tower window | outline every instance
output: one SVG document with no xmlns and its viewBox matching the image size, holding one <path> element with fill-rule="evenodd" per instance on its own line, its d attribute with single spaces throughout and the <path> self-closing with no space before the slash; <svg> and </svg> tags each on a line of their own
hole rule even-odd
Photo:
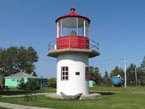
<svg viewBox="0 0 145 109">
<path fill-rule="evenodd" d="M 88 80 L 89 80 L 89 67 L 85 67 L 85 79 Z"/>
<path fill-rule="evenodd" d="M 80 75 L 80 72 L 76 72 L 76 75 Z"/>
<path fill-rule="evenodd" d="M 68 67 L 61 67 L 61 80 L 68 80 Z"/>
</svg>

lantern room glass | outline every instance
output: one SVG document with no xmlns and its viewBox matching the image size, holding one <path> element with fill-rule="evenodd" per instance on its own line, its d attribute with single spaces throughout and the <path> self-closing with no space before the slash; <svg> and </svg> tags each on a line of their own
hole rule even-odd
<svg viewBox="0 0 145 109">
<path fill-rule="evenodd" d="M 76 36 L 89 37 L 89 22 L 86 20 L 82 18 L 76 17 L 68 17 L 66 18 L 60 19 L 57 23 L 57 38 L 64 36 Z"/>
<path fill-rule="evenodd" d="M 77 18 L 73 17 L 69 17 L 69 22 L 68 26 L 69 32 L 69 36 L 76 36 L 77 34 Z"/>
</svg>

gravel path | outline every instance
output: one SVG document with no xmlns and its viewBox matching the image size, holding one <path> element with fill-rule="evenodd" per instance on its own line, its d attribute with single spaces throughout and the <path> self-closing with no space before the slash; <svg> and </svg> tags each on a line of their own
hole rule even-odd
<svg viewBox="0 0 145 109">
<path fill-rule="evenodd" d="M 0 102 L 0 107 L 2 107 L 10 109 L 53 109 L 51 108 L 45 108 L 39 107 L 25 106 L 16 104 L 6 103 Z"/>
<path fill-rule="evenodd" d="M 53 108 L 48 108 L 38 107 L 26 106 L 15 104 L 8 103 L 0 102 L 0 107 L 2 107 L 10 109 L 51 109 Z M 15 97 L 22 97 L 26 95 L 15 95 L 11 96 L 1 96 L 6 98 Z M 38 93 L 35 95 L 43 95 L 47 93 L 45 93 Z M 34 94 L 33 93 L 33 95 L 34 95 Z"/>
</svg>

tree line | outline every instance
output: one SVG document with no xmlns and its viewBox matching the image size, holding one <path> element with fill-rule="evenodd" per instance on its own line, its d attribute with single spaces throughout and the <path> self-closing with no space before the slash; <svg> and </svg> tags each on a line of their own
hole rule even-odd
<svg viewBox="0 0 145 109">
<path fill-rule="evenodd" d="M 96 85 L 112 85 L 111 78 L 114 76 L 120 75 L 123 79 L 124 77 L 124 71 L 121 67 L 120 69 L 117 65 L 110 73 L 109 75 L 107 71 L 105 71 L 105 75 L 102 77 L 99 71 L 99 68 L 97 67 L 90 66 L 89 69 L 89 74 L 90 80 L 91 80 L 95 81 Z M 127 85 L 132 86 L 138 85 L 145 86 L 145 57 L 144 57 L 142 62 L 140 66 L 138 67 L 134 64 L 130 64 L 126 71 L 127 81 Z"/>
<path fill-rule="evenodd" d="M 35 75 L 34 69 L 35 71 L 35 67 L 34 63 L 38 61 L 38 57 L 37 53 L 34 49 L 34 48 L 30 46 L 31 47 L 25 48 L 24 46 L 18 47 L 10 46 L 12 47 L 6 48 L 8 49 L 4 48 L 0 48 L 0 75 L 5 76 L 3 77 L 20 72 L 25 72 L 29 74 L 31 74 L 33 71 Z"/>
<path fill-rule="evenodd" d="M 39 57 L 38 57 L 37 53 L 34 49 L 34 48 L 30 46 L 31 47 L 25 48 L 24 46 L 18 47 L 12 46 L 8 48 L 0 48 L 0 76 L 6 77 L 4 76 L 9 76 L 12 74 L 14 74 L 20 72 L 25 72 L 29 74 L 33 73 L 36 77 L 35 67 L 34 63 L 37 62 Z M 120 69 L 117 65 L 109 74 L 108 71 L 105 71 L 105 75 L 102 77 L 101 75 L 98 67 L 90 66 L 89 69 L 89 79 L 95 81 L 97 85 L 111 85 L 111 78 L 118 75 L 122 76 L 123 79 L 124 77 L 124 71 L 121 67 Z M 127 69 L 127 85 L 145 85 L 145 57 L 144 57 L 142 62 L 140 66 L 138 67 L 134 64 L 130 64 L 128 68 Z"/>
</svg>

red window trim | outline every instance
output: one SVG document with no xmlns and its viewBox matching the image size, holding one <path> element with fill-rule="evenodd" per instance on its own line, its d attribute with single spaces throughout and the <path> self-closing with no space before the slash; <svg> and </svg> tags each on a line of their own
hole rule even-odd
<svg viewBox="0 0 145 109">
<path fill-rule="evenodd" d="M 61 81 L 68 81 L 69 80 L 69 67 L 68 66 L 63 66 L 62 68 L 61 66 Z M 65 67 L 67 67 L 68 69 L 68 76 L 67 74 L 68 78 L 67 80 L 63 80 L 62 76 L 62 72 L 63 70 L 62 69 Z"/>
<path fill-rule="evenodd" d="M 89 79 L 89 67 L 85 67 L 85 80 L 88 81 Z"/>
</svg>

